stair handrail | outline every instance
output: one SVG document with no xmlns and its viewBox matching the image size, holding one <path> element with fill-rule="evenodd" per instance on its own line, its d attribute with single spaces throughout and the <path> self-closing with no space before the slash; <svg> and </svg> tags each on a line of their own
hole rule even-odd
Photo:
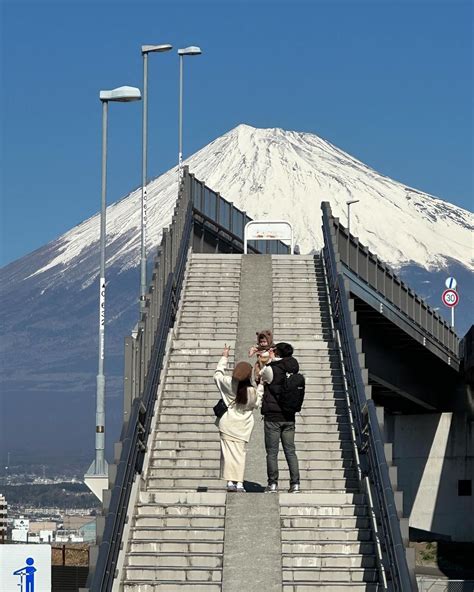
<svg viewBox="0 0 474 592">
<path fill-rule="evenodd" d="M 127 513 L 133 482 L 142 469 L 156 398 L 169 330 L 173 326 L 183 281 L 192 228 L 192 201 L 190 197 L 188 168 L 185 166 L 172 221 L 168 229 L 164 230 L 158 256 L 155 261 L 155 274 L 147 296 L 145 312 L 141 316 L 135 341 L 139 354 L 133 357 L 134 368 L 128 371 L 139 376 L 145 366 L 145 374 L 142 379 L 143 388 L 132 399 L 130 411 L 122 432 L 120 457 L 117 467 L 105 520 L 104 530 L 90 587 L 91 592 L 109 592 L 112 588 L 116 572 L 121 540 L 127 520 Z M 152 344 L 150 348 L 150 335 L 153 331 Z"/>
<path fill-rule="evenodd" d="M 383 440 L 373 400 L 367 397 L 351 320 L 351 311 L 349 307 L 349 293 L 342 273 L 340 261 L 331 221 L 329 204 L 323 201 L 322 210 L 324 247 L 323 251 L 329 288 L 330 302 L 335 324 L 341 337 L 341 344 L 346 374 L 349 378 L 348 384 L 353 407 L 356 428 L 359 440 L 361 461 L 364 461 L 361 467 L 362 471 L 374 485 L 381 528 L 381 538 L 387 558 L 385 570 L 393 590 L 400 592 L 412 591 L 412 582 L 408 565 L 397 511 L 384 450 Z"/>
</svg>

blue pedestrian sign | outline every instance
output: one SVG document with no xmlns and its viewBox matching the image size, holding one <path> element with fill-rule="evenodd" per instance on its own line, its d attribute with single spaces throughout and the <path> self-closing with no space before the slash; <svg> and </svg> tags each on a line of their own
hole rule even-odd
<svg viewBox="0 0 474 592">
<path fill-rule="evenodd" d="M 20 589 L 20 592 L 35 592 L 35 573 L 37 570 L 34 566 L 34 560 L 32 557 L 28 557 L 25 561 L 26 565 L 20 568 L 13 572 L 13 575 L 19 576 L 19 581 L 18 585 Z"/>
<path fill-rule="evenodd" d="M 11 545 L 8 544 L 4 545 L 0 545 L 0 579 L 2 592 L 51 592 L 51 548 L 49 545 L 31 544 L 25 544 Z"/>
</svg>

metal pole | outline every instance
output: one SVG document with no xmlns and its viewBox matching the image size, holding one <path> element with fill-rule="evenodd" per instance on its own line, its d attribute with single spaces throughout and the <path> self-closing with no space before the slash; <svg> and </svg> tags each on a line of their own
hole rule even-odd
<svg viewBox="0 0 474 592">
<path fill-rule="evenodd" d="M 106 184 L 107 150 L 107 127 L 108 101 L 103 100 L 102 135 L 102 185 L 101 206 L 100 229 L 100 268 L 99 291 L 99 348 L 97 381 L 96 402 L 96 439 L 95 443 L 96 453 L 94 474 L 99 475 L 105 474 L 105 397 L 104 355 L 105 345 L 105 300 L 106 292 L 105 269 L 106 225 Z"/>
<path fill-rule="evenodd" d="M 140 266 L 141 270 L 140 293 L 140 312 L 143 313 L 145 309 L 146 277 L 146 236 L 147 214 L 147 123 L 147 77 L 148 55 L 146 51 L 143 54 L 143 110 L 142 133 L 142 183 L 141 206 L 141 253 Z"/>
<path fill-rule="evenodd" d="M 454 308 L 456 307 L 451 307 L 451 325 L 454 330 L 455 323 L 454 316 Z"/>
<path fill-rule="evenodd" d="M 347 267 L 349 267 L 349 260 L 350 240 L 350 203 L 347 203 L 347 229 L 348 233 L 347 240 L 346 261 Z"/>
<path fill-rule="evenodd" d="M 179 149 L 178 164 L 179 178 L 181 177 L 182 159 L 183 154 L 182 151 L 182 137 L 183 103 L 183 55 L 180 55 L 180 64 L 179 87 Z"/>
</svg>

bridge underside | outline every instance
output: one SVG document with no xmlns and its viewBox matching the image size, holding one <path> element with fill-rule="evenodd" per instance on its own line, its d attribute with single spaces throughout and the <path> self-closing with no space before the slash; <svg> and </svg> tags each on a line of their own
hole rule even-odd
<svg viewBox="0 0 474 592">
<path fill-rule="evenodd" d="M 369 381 L 372 387 L 372 395 L 377 405 L 384 406 L 389 412 L 407 414 L 439 411 L 470 411 L 466 396 L 466 390 L 461 375 L 454 367 L 440 361 L 439 357 L 407 332 L 402 329 L 362 299 L 352 294 L 362 341 L 362 348 L 365 355 L 365 362 L 369 372 Z"/>
</svg>

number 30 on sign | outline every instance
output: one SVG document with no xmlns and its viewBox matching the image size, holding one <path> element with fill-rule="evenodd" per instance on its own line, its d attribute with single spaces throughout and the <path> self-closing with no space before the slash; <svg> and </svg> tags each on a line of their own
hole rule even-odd
<svg viewBox="0 0 474 592">
<path fill-rule="evenodd" d="M 457 292 L 452 289 L 448 289 L 443 292 L 442 297 L 442 301 L 447 307 L 451 308 L 456 306 L 459 302 L 459 296 Z"/>
</svg>

